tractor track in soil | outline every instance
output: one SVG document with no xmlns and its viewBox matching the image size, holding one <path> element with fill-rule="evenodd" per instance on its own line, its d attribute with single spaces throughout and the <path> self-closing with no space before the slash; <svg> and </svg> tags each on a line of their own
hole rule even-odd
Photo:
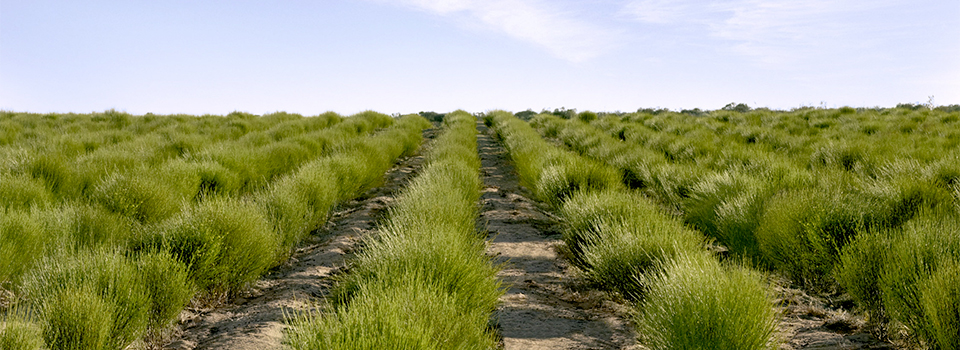
<svg viewBox="0 0 960 350">
<path fill-rule="evenodd" d="M 480 154 L 484 187 L 481 200 L 481 225 L 485 224 L 489 235 L 488 254 L 503 268 L 499 275 L 507 289 L 494 316 L 505 350 L 572 349 L 639 349 L 635 342 L 634 327 L 629 321 L 628 307 L 613 301 L 605 294 L 588 287 L 556 249 L 561 245 L 558 220 L 539 205 L 521 185 L 506 151 L 500 143 L 493 139 L 492 134 L 484 124 L 478 122 L 478 149 Z"/>
</svg>

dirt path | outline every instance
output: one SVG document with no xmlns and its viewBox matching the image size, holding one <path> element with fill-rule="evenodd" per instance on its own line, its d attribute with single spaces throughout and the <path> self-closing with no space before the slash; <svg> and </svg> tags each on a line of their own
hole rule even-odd
<svg viewBox="0 0 960 350">
<path fill-rule="evenodd" d="M 896 349 L 894 345 L 882 341 L 870 333 L 862 316 L 849 313 L 843 310 L 852 308 L 852 300 L 839 300 L 831 302 L 830 298 L 811 296 L 801 290 L 792 288 L 777 288 L 783 317 L 779 326 L 783 341 L 780 346 L 781 350 L 815 349 L 820 350 L 879 349 L 889 350 Z"/>
<path fill-rule="evenodd" d="M 539 208 L 519 185 L 519 180 L 504 148 L 492 138 L 487 127 L 479 122 L 478 146 L 482 163 L 484 186 L 481 220 L 486 222 L 491 241 L 487 252 L 498 262 L 505 264 L 499 276 L 508 287 L 495 316 L 506 350 L 567 349 L 637 349 L 632 325 L 627 321 L 627 307 L 608 300 L 602 293 L 584 287 L 582 281 L 575 275 L 571 266 L 558 256 L 556 248 L 560 243 L 557 220 Z"/>
<path fill-rule="evenodd" d="M 286 264 L 263 277 L 254 287 L 226 305 L 211 309 L 189 308 L 181 313 L 181 321 L 174 340 L 166 345 L 164 349 L 188 350 L 203 349 L 268 350 L 289 348 L 281 344 L 284 330 L 284 312 L 301 311 L 319 308 L 332 285 L 332 277 L 337 274 L 356 248 L 362 237 L 374 231 L 378 222 L 384 217 L 395 196 L 420 169 L 424 159 L 422 155 L 436 133 L 436 128 L 424 131 L 425 143 L 418 155 L 404 159 L 386 174 L 384 184 L 365 193 L 359 198 L 346 204 L 334 214 L 319 234 L 309 236 L 304 244 Z"/>
</svg>

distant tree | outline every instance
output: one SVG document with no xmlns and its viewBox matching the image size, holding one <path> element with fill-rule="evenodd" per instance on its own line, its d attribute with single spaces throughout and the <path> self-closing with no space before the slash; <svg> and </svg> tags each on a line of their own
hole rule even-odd
<svg viewBox="0 0 960 350">
<path fill-rule="evenodd" d="M 936 107 L 935 110 L 945 112 L 960 112 L 960 104 L 954 104 L 952 105 L 944 105 Z"/>
<path fill-rule="evenodd" d="M 422 111 L 417 114 L 432 122 L 442 122 L 444 117 L 445 117 L 445 114 L 438 113 L 430 111 L 426 112 Z"/>
<path fill-rule="evenodd" d="M 748 104 L 731 102 L 722 108 L 722 110 L 733 111 L 744 113 L 748 112 L 752 109 L 747 105 Z"/>
<path fill-rule="evenodd" d="M 898 103 L 895 108 L 899 108 L 913 110 L 918 110 L 928 107 L 924 105 L 917 103 L 916 104 L 912 103 Z"/>
<path fill-rule="evenodd" d="M 684 109 L 679 113 L 695 116 L 702 116 L 707 114 L 707 112 L 702 110 L 698 108 L 694 108 L 695 109 Z"/>
<path fill-rule="evenodd" d="M 586 111 L 579 113 L 577 116 L 581 121 L 589 123 L 590 122 L 598 118 L 598 117 L 597 113 L 590 111 Z"/>
<path fill-rule="evenodd" d="M 559 109 L 555 109 L 552 113 L 552 114 L 560 117 L 566 119 L 571 119 L 577 116 L 577 110 L 575 109 L 567 109 L 564 107 L 560 107 Z"/>
<path fill-rule="evenodd" d="M 527 110 L 515 113 L 515 116 L 520 119 L 525 121 L 529 121 L 533 116 L 537 115 L 537 113 L 530 109 L 527 109 Z"/>
<path fill-rule="evenodd" d="M 649 108 L 641 108 L 637 110 L 637 113 L 645 113 L 649 114 L 656 115 L 663 113 L 669 112 L 669 109 L 663 108 L 655 108 L 657 109 Z"/>
</svg>

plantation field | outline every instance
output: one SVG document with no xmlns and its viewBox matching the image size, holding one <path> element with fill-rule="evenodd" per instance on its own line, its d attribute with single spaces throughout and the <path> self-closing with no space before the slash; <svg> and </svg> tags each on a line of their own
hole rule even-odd
<svg viewBox="0 0 960 350">
<path fill-rule="evenodd" d="M 719 349 L 878 348 L 957 349 L 960 338 L 960 112 L 921 108 L 843 109 L 713 111 L 688 114 L 646 109 L 635 113 L 505 112 L 429 114 L 433 122 L 414 114 L 395 118 L 369 111 L 346 117 L 330 113 L 308 117 L 291 114 L 204 116 L 135 116 L 112 111 L 90 114 L 0 114 L 0 349 L 230 348 L 235 349 L 518 349 L 577 348 Z"/>
</svg>

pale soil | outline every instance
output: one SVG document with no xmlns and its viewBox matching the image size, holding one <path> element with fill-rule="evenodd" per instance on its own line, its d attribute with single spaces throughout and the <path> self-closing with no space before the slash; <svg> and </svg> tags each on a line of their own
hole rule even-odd
<svg viewBox="0 0 960 350">
<path fill-rule="evenodd" d="M 628 308 L 613 301 L 603 293 L 587 288 L 568 263 L 558 255 L 557 248 L 560 244 L 558 221 L 529 198 L 528 192 L 520 186 L 518 178 L 504 148 L 490 136 L 490 132 L 481 122 L 478 145 L 481 158 L 484 186 L 480 221 L 486 224 L 490 240 L 488 252 L 503 268 L 499 275 L 508 288 L 495 315 L 494 322 L 498 325 L 505 350 L 568 349 L 637 349 L 633 327 L 629 321 Z"/>
<path fill-rule="evenodd" d="M 783 314 L 779 328 L 783 342 L 780 346 L 781 350 L 809 349 L 824 350 L 871 349 L 897 349 L 894 345 L 882 341 L 870 333 L 865 321 L 861 315 L 851 314 L 843 309 L 852 307 L 852 303 L 843 301 L 840 296 L 827 296 L 821 297 L 811 296 L 798 289 L 788 288 L 777 288 L 780 309 Z"/>
<path fill-rule="evenodd" d="M 167 341 L 163 348 L 181 350 L 206 349 L 264 350 L 290 348 L 282 343 L 286 315 L 294 313 L 321 309 L 337 274 L 345 267 L 346 262 L 358 247 L 363 237 L 373 233 L 397 194 L 422 166 L 424 150 L 436 133 L 436 128 L 424 132 L 425 143 L 418 155 L 404 159 L 386 174 L 383 185 L 368 191 L 359 198 L 344 205 L 333 214 L 325 227 L 307 238 L 290 260 L 261 279 L 249 290 L 226 304 L 215 307 L 189 307 L 180 314 L 181 321 L 173 333 L 173 339 Z"/>
</svg>

